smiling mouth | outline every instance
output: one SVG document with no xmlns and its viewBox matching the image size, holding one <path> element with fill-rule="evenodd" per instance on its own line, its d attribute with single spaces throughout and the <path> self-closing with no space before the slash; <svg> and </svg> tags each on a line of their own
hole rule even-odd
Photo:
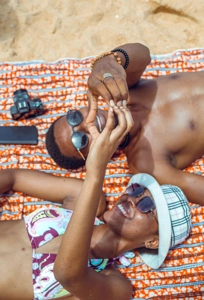
<svg viewBox="0 0 204 300">
<path fill-rule="evenodd" d="M 127 210 L 124 208 L 122 204 L 118 204 L 117 207 L 125 218 L 129 218 L 129 214 Z"/>
</svg>

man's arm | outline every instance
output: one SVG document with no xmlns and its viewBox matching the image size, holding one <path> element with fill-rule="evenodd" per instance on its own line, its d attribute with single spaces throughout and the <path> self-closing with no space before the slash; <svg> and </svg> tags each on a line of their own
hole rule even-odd
<svg viewBox="0 0 204 300">
<path fill-rule="evenodd" d="M 148 166 L 141 169 L 141 165 L 139 171 L 149 173 L 155 177 L 159 183 L 160 184 L 171 184 L 180 187 L 186 196 L 189 202 L 201 205 L 204 205 L 204 177 L 199 175 L 190 173 L 177 169 L 165 161 L 154 160 L 154 166 L 153 170 L 149 170 Z"/>
<path fill-rule="evenodd" d="M 111 98 L 116 103 L 123 100 L 128 100 L 128 88 L 136 84 L 139 80 L 147 65 L 150 63 L 151 59 L 149 49 L 145 46 L 136 42 L 131 44 L 127 44 L 117 47 L 126 51 L 129 57 L 129 64 L 126 70 L 122 67 L 125 65 L 126 59 L 123 53 L 116 51 L 117 55 L 121 58 L 122 65 L 118 64 L 118 63 L 113 55 L 109 55 L 97 60 L 89 77 L 88 82 L 88 86 L 89 90 L 92 94 L 96 96 L 101 96 L 109 105 Z M 112 74 L 113 78 L 106 78 L 104 81 L 103 77 L 104 73 L 108 73 Z"/>
<path fill-rule="evenodd" d="M 203 177 L 199 175 L 186 172 L 175 168 L 170 165 L 167 165 L 162 167 L 159 171 L 154 172 L 153 174 L 160 184 L 169 184 L 176 185 L 182 189 L 182 190 L 186 196 L 189 202 L 201 205 L 204 205 L 204 177 Z"/>
<path fill-rule="evenodd" d="M 130 62 L 126 70 L 126 74 L 127 76 L 126 78 L 127 84 L 129 88 L 135 85 L 139 80 L 147 66 L 151 61 L 150 53 L 149 49 L 145 46 L 141 44 L 137 43 L 133 43 L 135 44 L 128 44 L 118 47 L 123 49 L 127 52 L 129 56 Z M 118 56 L 120 56 L 122 62 L 122 66 L 124 66 L 125 62 L 125 58 L 123 54 L 121 52 L 117 52 Z"/>
</svg>

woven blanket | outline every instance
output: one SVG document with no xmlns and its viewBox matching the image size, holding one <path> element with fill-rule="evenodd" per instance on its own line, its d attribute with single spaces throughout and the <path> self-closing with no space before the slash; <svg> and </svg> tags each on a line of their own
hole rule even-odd
<svg viewBox="0 0 204 300">
<path fill-rule="evenodd" d="M 0 63 L 0 126 L 9 125 L 37 125 L 39 136 L 39 142 L 37 146 L 28 146 L 0 145 L 0 169 L 11 168 L 22 168 L 35 169 L 61 176 L 85 178 L 85 168 L 69 172 L 56 166 L 46 151 L 45 142 L 45 135 L 48 128 L 53 121 L 66 112 L 68 108 L 85 106 L 89 105 L 86 99 L 87 79 L 90 73 L 90 57 L 82 59 L 63 59 L 53 63 L 47 63 L 43 61 L 37 61 L 13 63 Z M 204 208 L 196 205 L 191 205 L 193 229 L 187 241 L 171 250 L 162 266 L 159 270 L 152 270 L 143 263 L 135 251 L 125 254 L 131 264 L 126 267 L 118 261 L 117 267 L 130 280 L 134 288 L 133 299 L 204 299 L 204 234 Z M 153 78 L 173 72 L 191 72 L 204 70 L 204 49 L 194 49 L 185 51 L 181 50 L 165 55 L 152 55 L 152 61 L 143 75 L 144 78 Z M 107 203 L 109 209 L 124 190 L 131 176 L 124 152 L 118 151 L 108 165 L 104 182 L 104 191 L 107 196 Z M 40 207 L 53 205 L 53 203 L 34 198 L 16 192 L 5 195 L 0 195 L 0 220 L 12 220 L 22 218 L 23 214 L 27 214 Z M 40 97 L 47 109 L 46 114 L 33 119 L 18 121 L 12 121 L 10 114 L 10 108 L 13 103 L 13 94 L 15 90 L 21 88 L 27 89 L 31 97 Z M 204 176 L 204 158 L 200 158 L 184 171 L 198 173 Z M 98 107 L 106 109 L 106 104 L 101 100 Z"/>
</svg>

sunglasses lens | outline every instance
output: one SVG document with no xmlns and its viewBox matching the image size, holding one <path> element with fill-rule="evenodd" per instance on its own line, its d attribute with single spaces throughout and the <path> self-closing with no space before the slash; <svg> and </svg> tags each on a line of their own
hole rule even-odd
<svg viewBox="0 0 204 300">
<path fill-rule="evenodd" d="M 83 117 L 80 111 L 76 110 L 69 110 L 67 114 L 67 119 L 68 123 L 72 126 L 76 126 L 80 124 L 82 122 L 83 118 Z"/>
<path fill-rule="evenodd" d="M 133 197 L 136 197 L 142 195 L 144 192 L 144 190 L 142 186 L 136 183 L 135 183 L 131 185 L 127 188 L 125 193 Z"/>
<path fill-rule="evenodd" d="M 85 147 L 86 147 L 86 146 L 88 143 L 88 135 L 87 137 L 86 133 L 79 131 L 75 132 L 74 132 L 72 136 L 72 142 L 76 149 L 80 150 L 81 149 Z"/>
<path fill-rule="evenodd" d="M 152 199 L 148 196 L 147 196 L 143 198 L 137 203 L 137 206 L 138 210 L 142 213 L 146 213 L 150 211 L 155 208 L 155 205 Z"/>
</svg>

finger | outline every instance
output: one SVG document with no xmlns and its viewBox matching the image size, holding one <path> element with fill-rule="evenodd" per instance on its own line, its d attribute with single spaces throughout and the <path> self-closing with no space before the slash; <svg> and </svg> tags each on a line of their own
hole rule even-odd
<svg viewBox="0 0 204 300">
<path fill-rule="evenodd" d="M 95 94 L 102 97 L 110 107 L 115 105 L 113 104 L 114 102 L 116 106 L 119 101 L 118 107 L 122 106 L 124 100 L 128 101 L 129 93 L 127 84 L 125 79 L 122 78 L 116 75 L 112 78 L 113 77 L 108 77 L 103 80 L 93 80 L 89 79 L 88 84 L 94 94 Z M 112 104 L 111 105 L 111 100 L 113 100 Z M 116 77 L 117 81 L 115 79 Z"/>
<path fill-rule="evenodd" d="M 119 144 L 120 144 L 123 138 L 127 132 L 127 124 L 126 117 L 123 111 L 119 108 L 115 106 L 113 109 L 116 115 L 117 115 L 118 121 L 118 125 L 113 129 L 111 133 L 111 137 L 112 141 L 116 141 L 117 140 Z"/>
<path fill-rule="evenodd" d="M 124 102 L 122 101 L 126 100 L 126 104 L 127 103 L 129 96 L 129 92 L 127 84 L 126 79 L 120 76 L 116 75 L 113 77 L 109 77 L 105 78 L 103 82 L 106 86 L 112 96 L 112 100 L 115 102 L 113 103 L 119 107 L 120 107 L 124 105 Z"/>
<path fill-rule="evenodd" d="M 108 77 L 106 78 L 105 78 L 103 82 L 104 82 L 104 84 L 109 91 L 112 96 L 112 99 L 110 100 L 113 100 L 115 105 L 119 102 L 121 107 L 122 103 L 123 100 L 122 95 L 121 96 L 120 90 L 115 80 L 116 79 L 112 77 Z"/>
<path fill-rule="evenodd" d="M 86 125 L 88 126 L 87 127 L 90 134 L 93 140 L 94 140 L 98 137 L 100 133 L 98 132 L 97 128 L 94 123 L 90 123 Z"/>
<path fill-rule="evenodd" d="M 131 130 L 134 125 L 134 122 L 131 111 L 126 107 L 122 107 L 121 109 L 124 113 L 126 119 L 127 125 L 127 133 Z"/>
<path fill-rule="evenodd" d="M 111 107 L 108 112 L 108 116 L 107 118 L 106 125 L 102 133 L 102 135 L 105 130 L 105 134 L 104 132 L 105 135 L 107 130 L 108 131 L 111 132 L 115 127 L 115 119 L 114 115 L 113 110 Z"/>
<path fill-rule="evenodd" d="M 114 111 L 117 115 L 118 119 L 118 126 L 113 130 L 111 136 L 109 137 L 111 138 L 113 143 L 116 140 L 118 140 L 119 144 L 122 142 L 126 134 L 130 131 L 134 124 L 134 123 L 131 112 L 130 111 L 128 108 L 124 108 L 120 109 L 116 107 L 114 107 Z"/>
<path fill-rule="evenodd" d="M 103 84 L 102 79 L 92 79 L 92 77 L 89 77 L 88 82 L 88 86 L 89 86 L 91 90 L 94 95 L 101 96 L 106 102 L 110 107 L 110 100 L 112 100 L 112 96 L 111 94 L 104 83 Z"/>
<path fill-rule="evenodd" d="M 124 111 L 116 106 L 113 109 L 115 114 L 117 115 L 118 122 L 118 126 L 115 128 L 119 128 L 117 129 L 122 128 L 120 129 L 125 128 L 125 131 L 127 126 L 126 115 L 125 116 Z"/>
<path fill-rule="evenodd" d="M 89 105 L 89 110 L 86 120 L 86 124 L 89 125 L 87 124 L 92 124 L 94 121 L 96 117 L 98 109 L 97 97 L 94 96 L 90 91 L 89 89 L 87 92 L 87 98 Z"/>
<path fill-rule="evenodd" d="M 128 102 L 129 97 L 129 93 L 128 86 L 126 80 L 126 79 L 116 76 L 115 79 L 115 81 L 119 90 L 121 95 L 122 101 L 127 101 L 124 103 L 125 102 L 120 103 L 116 102 L 116 103 L 118 107 L 125 106 L 126 108 L 126 105 L 123 105 Z"/>
</svg>

